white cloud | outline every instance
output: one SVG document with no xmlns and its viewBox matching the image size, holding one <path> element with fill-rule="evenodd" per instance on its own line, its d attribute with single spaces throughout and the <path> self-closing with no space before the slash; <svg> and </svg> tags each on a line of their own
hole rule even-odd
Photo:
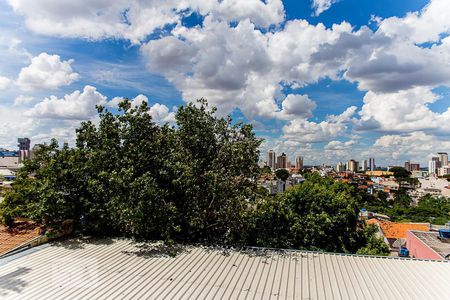
<svg viewBox="0 0 450 300">
<path fill-rule="evenodd" d="M 168 108 L 168 107 L 162 104 L 156 103 L 150 107 L 149 113 L 152 117 L 155 122 L 175 122 L 175 112 L 170 112 Z"/>
<path fill-rule="evenodd" d="M 394 93 L 376 93 L 371 91 L 367 92 L 363 99 L 364 103 L 359 114 L 361 118 L 357 123 L 359 129 L 364 130 L 374 130 L 382 132 L 399 132 L 426 131 L 438 133 L 450 133 L 450 107 L 446 112 L 440 113 L 433 112 L 427 105 L 439 101 L 439 97 L 428 88 L 419 87 L 408 90 L 401 91 Z"/>
<path fill-rule="evenodd" d="M 289 94 L 282 103 L 282 109 L 276 116 L 281 119 L 305 118 L 306 119 L 312 117 L 313 115 L 312 111 L 317 107 L 316 103 L 309 98 L 308 95 L 299 95 Z"/>
<path fill-rule="evenodd" d="M 21 105 L 28 104 L 34 100 L 34 97 L 22 95 L 20 95 L 15 98 L 14 103 L 15 106 L 19 106 Z"/>
<path fill-rule="evenodd" d="M 314 15 L 317 16 L 318 16 L 323 12 L 329 9 L 333 4 L 337 2 L 337 0 L 312 0 L 312 7 L 314 10 Z"/>
<path fill-rule="evenodd" d="M 326 150 L 348 150 L 352 148 L 356 143 L 356 141 L 352 140 L 350 140 L 345 142 L 337 141 L 331 141 L 323 148 Z"/>
<path fill-rule="evenodd" d="M 0 76 L 0 90 L 3 90 L 9 88 L 11 84 L 11 80 L 9 78 L 2 76 Z"/>
<path fill-rule="evenodd" d="M 156 40 L 152 40 L 141 48 L 143 54 L 148 60 L 149 69 L 153 72 L 161 73 L 182 92 L 183 99 L 191 101 L 204 96 L 225 114 L 238 107 L 249 118 L 255 116 L 274 117 L 280 109 L 274 99 L 283 99 L 281 82 L 288 85 L 304 85 L 326 76 L 333 76 L 335 72 L 325 73 L 309 63 L 310 57 L 322 44 L 336 40 L 342 32 L 351 31 L 351 25 L 344 23 L 327 30 L 322 24 L 314 26 L 305 21 L 288 21 L 283 31 L 279 31 L 264 33 L 260 31 L 248 20 L 241 21 L 237 26 L 231 27 L 226 23 L 217 21 L 209 16 L 204 19 L 203 27 L 188 28 L 178 25 L 172 32 L 173 36 L 169 36 Z"/>
<path fill-rule="evenodd" d="M 349 128 L 348 124 L 357 108 L 353 106 L 348 108 L 341 114 L 336 116 L 334 115 L 329 116 L 326 121 L 318 122 L 309 121 L 305 119 L 295 119 L 291 121 L 283 127 L 284 138 L 300 142 L 314 143 L 328 141 L 346 133 L 347 129 Z"/>
<path fill-rule="evenodd" d="M 95 87 L 87 85 L 84 88 L 82 92 L 78 90 L 70 94 L 66 94 L 63 98 L 58 98 L 55 96 L 51 96 L 38 103 L 32 108 L 26 112 L 27 116 L 35 118 L 69 120 L 86 120 L 96 115 L 97 113 L 95 106 L 98 105 L 104 105 L 106 102 L 106 97 L 97 91 Z"/>
<path fill-rule="evenodd" d="M 71 65 L 74 60 L 61 61 L 60 55 L 50 55 L 44 52 L 33 58 L 30 65 L 21 69 L 16 84 L 22 89 L 27 91 L 39 89 L 56 89 L 62 86 L 66 86 L 77 80 L 79 78 L 79 74 L 73 72 Z"/>
<path fill-rule="evenodd" d="M 402 165 L 404 161 L 411 160 L 425 164 L 431 156 L 435 156 L 437 152 L 450 149 L 450 142 L 444 137 L 430 135 L 420 131 L 416 131 L 405 135 L 386 135 L 379 138 L 375 141 L 372 151 L 376 153 L 378 157 L 390 162 L 394 161 Z"/>
<path fill-rule="evenodd" d="M 228 22 L 249 19 L 258 26 L 265 27 L 280 23 L 284 18 L 284 9 L 281 0 L 270 0 L 266 1 L 254 0 L 241 1 L 237 0 L 185 0 L 181 1 L 173 0 L 120 0 L 114 1 L 96 0 L 68 1 L 48 0 L 36 0 L 31 2 L 24 0 L 7 0 L 17 13 L 24 15 L 27 27 L 39 34 L 68 37 L 80 37 L 90 39 L 121 38 L 129 40 L 134 43 L 138 43 L 143 40 L 157 29 L 169 24 L 176 24 L 184 15 L 194 11 L 204 15 L 210 14 L 216 19 Z"/>
<path fill-rule="evenodd" d="M 416 43 L 434 42 L 440 40 L 443 33 L 450 33 L 450 6 L 448 0 L 432 0 L 419 12 L 410 12 L 403 18 L 395 17 L 387 18 L 381 22 L 379 31 L 389 36 L 397 38 L 410 40 Z"/>
</svg>

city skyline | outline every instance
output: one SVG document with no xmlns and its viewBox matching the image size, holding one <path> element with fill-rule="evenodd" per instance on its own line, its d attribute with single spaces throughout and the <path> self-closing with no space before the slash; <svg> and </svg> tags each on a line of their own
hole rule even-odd
<svg viewBox="0 0 450 300">
<path fill-rule="evenodd" d="M 27 136 L 37 144 L 54 138 L 73 145 L 75 129 L 83 120 L 98 121 L 95 105 L 102 104 L 115 112 L 121 97 L 128 97 L 136 104 L 146 101 L 150 107 L 150 113 L 157 123 L 173 122 L 177 107 L 201 97 L 206 97 L 211 105 L 217 106 L 219 115 L 231 114 L 234 120 L 252 123 L 258 137 L 263 138 L 262 154 L 272 149 L 277 153 L 286 153 L 292 163 L 297 155 L 302 155 L 309 164 L 334 164 L 353 158 L 360 161 L 374 156 L 380 166 L 402 165 L 408 160 L 426 165 L 437 152 L 450 150 L 450 9 L 448 0 L 359 1 L 355 0 L 269 1 L 168 1 L 164 2 L 118 1 L 113 6 L 100 1 L 79 2 L 6 0 L 0 4 L 0 147 L 14 148 L 16 136 Z"/>
</svg>

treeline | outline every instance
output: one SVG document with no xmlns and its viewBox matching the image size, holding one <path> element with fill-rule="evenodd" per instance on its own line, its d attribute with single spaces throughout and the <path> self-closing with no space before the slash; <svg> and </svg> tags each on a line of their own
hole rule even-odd
<svg viewBox="0 0 450 300">
<path fill-rule="evenodd" d="M 450 199 L 445 197 L 438 197 L 430 195 L 426 195 L 418 199 L 417 203 L 413 203 L 412 199 L 408 194 L 405 189 L 401 189 L 395 193 L 393 199 L 387 199 L 386 193 L 379 192 L 375 195 L 364 195 L 364 205 L 368 210 L 388 215 L 393 221 L 406 222 L 425 222 L 439 225 L 443 225 L 450 221 Z"/>
<path fill-rule="evenodd" d="M 98 106 L 99 123 L 83 122 L 76 132 L 76 146 L 60 148 L 56 140 L 39 148 L 32 160 L 27 161 L 18 174 L 18 178 L 0 206 L 3 221 L 11 225 L 15 217 L 28 217 L 46 226 L 55 228 L 68 219 L 74 220 L 76 229 L 90 234 L 127 236 L 148 240 L 164 240 L 169 243 L 210 243 L 324 250 L 328 251 L 355 252 L 367 245 L 370 237 L 358 223 L 358 213 L 362 198 L 354 187 L 309 173 L 305 183 L 275 197 L 267 197 L 257 185 L 260 138 L 256 138 L 251 125 L 232 122 L 230 117 L 218 117 L 204 99 L 177 109 L 175 126 L 155 124 L 152 120 L 146 103 L 134 108 L 129 100 L 124 100 L 116 114 Z"/>
</svg>

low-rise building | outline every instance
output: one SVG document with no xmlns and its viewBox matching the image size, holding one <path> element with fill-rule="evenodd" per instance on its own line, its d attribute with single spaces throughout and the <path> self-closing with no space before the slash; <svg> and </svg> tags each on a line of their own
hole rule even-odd
<svg viewBox="0 0 450 300">
<path fill-rule="evenodd" d="M 443 260 L 450 255 L 450 243 L 442 241 L 439 237 L 439 232 L 425 231 L 412 230 L 407 232 L 407 239 L 406 246 L 412 258 L 429 259 Z"/>
<path fill-rule="evenodd" d="M 402 245 L 403 247 L 406 243 L 407 237 L 407 232 L 411 230 L 430 231 L 430 223 L 406 223 L 385 221 L 376 219 L 371 219 L 366 221 L 366 224 L 373 224 L 378 226 L 380 234 L 384 239 L 385 243 L 389 246 L 390 250 L 395 252 L 399 250 Z"/>
</svg>

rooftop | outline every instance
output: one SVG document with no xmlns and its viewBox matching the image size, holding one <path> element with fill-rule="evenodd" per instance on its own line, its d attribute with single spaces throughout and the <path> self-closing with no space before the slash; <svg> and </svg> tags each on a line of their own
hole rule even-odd
<svg viewBox="0 0 450 300">
<path fill-rule="evenodd" d="M 179 248 L 176 257 L 169 257 L 165 248 L 159 244 L 142 244 L 123 239 L 72 240 L 51 244 L 44 248 L 5 262 L 0 259 L 0 296 L 4 299 L 192 299 L 371 299 L 445 299 L 450 293 L 450 263 L 446 261 L 436 261 L 362 256 L 313 252 L 287 251 L 254 248 L 232 249 L 185 246 Z"/>
<path fill-rule="evenodd" d="M 442 257 L 444 257 L 449 254 L 450 254 L 450 243 L 445 243 L 438 239 L 439 233 L 437 232 L 415 231 L 411 231 L 412 235 L 413 234 L 431 248 Z"/>
<path fill-rule="evenodd" d="M 375 219 L 371 219 L 365 223 L 372 224 L 378 223 L 380 226 L 384 236 L 389 239 L 406 239 L 407 235 L 407 231 L 412 230 L 429 231 L 430 224 L 426 223 L 405 223 L 397 222 L 383 221 Z"/>
<path fill-rule="evenodd" d="M 0 224 L 0 256 L 11 250 L 32 239 L 40 235 L 40 229 L 37 225 L 27 222 L 23 221 L 21 222 L 17 222 L 14 228 L 10 229 Z"/>
</svg>

